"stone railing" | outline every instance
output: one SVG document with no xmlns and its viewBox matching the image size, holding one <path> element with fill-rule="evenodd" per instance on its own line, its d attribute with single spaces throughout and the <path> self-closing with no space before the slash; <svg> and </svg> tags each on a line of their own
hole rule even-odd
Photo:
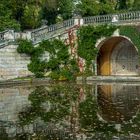
<svg viewBox="0 0 140 140">
<path fill-rule="evenodd" d="M 67 29 L 70 28 L 75 25 L 75 19 L 71 19 L 66 21 L 65 21 L 61 23 L 48 26 L 45 26 L 43 27 L 32 31 L 31 34 L 32 41 L 35 45 L 36 44 L 41 41 L 44 40 L 51 38 L 53 32 L 55 35 L 59 35 L 58 34 L 63 32 Z M 57 30 L 57 34 L 56 32 Z"/>
<path fill-rule="evenodd" d="M 14 41 L 15 39 L 14 35 L 14 31 L 12 30 L 6 30 L 2 32 L 0 32 L 0 48 L 1 48 L 9 44 L 9 43 Z"/>
<path fill-rule="evenodd" d="M 133 22 L 139 21 L 140 23 L 140 11 L 134 11 L 132 12 L 122 13 L 114 14 L 104 15 L 98 16 L 88 17 L 84 17 L 83 20 L 83 24 L 110 24 L 108 23 L 115 24 L 121 24 L 125 23 L 123 24 L 130 22 L 135 23 Z"/>
<path fill-rule="evenodd" d="M 117 25 L 126 24 L 135 24 L 136 22 L 139 23 L 140 21 L 140 11 L 131 11 L 133 12 L 120 13 L 104 15 L 88 17 L 74 18 L 64 21 L 61 23 L 48 26 L 46 26 L 30 31 L 29 31 L 22 33 L 17 33 L 11 30 L 0 32 L 0 48 L 9 44 L 9 42 L 14 41 L 14 40 L 19 38 L 31 40 L 34 43 L 32 44 L 37 44 L 43 40 L 46 40 L 55 37 L 57 37 L 65 32 L 72 27 L 73 27 L 76 25 L 82 26 L 91 24 L 95 25 L 100 24 L 119 24 Z"/>
</svg>

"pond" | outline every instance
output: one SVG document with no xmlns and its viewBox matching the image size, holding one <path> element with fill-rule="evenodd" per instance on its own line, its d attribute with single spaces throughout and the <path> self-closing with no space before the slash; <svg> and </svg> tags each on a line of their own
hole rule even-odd
<svg viewBox="0 0 140 140">
<path fill-rule="evenodd" d="M 97 83 L 89 84 L 61 83 L 56 84 L 31 86 L 30 85 L 7 87 L 0 87 L 0 139 L 3 140 L 127 140 L 129 139 L 140 140 L 140 84 L 136 83 L 132 84 L 128 83 Z"/>
</svg>

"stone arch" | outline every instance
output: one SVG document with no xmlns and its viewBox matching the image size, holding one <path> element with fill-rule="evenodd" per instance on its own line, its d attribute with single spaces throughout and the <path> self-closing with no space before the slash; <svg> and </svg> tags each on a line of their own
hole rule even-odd
<svg viewBox="0 0 140 140">
<path fill-rule="evenodd" d="M 138 51 L 137 49 L 131 41 L 131 40 L 123 36 L 113 36 L 100 42 L 97 46 L 98 50 L 99 50 L 96 61 L 97 66 L 96 67 L 97 75 L 139 75 L 139 60 Z"/>
</svg>

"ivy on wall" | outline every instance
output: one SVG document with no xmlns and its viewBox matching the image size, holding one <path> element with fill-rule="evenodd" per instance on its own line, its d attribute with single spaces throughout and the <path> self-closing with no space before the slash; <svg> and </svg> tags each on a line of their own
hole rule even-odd
<svg viewBox="0 0 140 140">
<path fill-rule="evenodd" d="M 24 53 L 30 56 L 31 57 L 31 61 L 29 65 L 28 63 L 28 70 L 35 74 L 36 77 L 44 77 L 47 72 L 50 72 L 49 76 L 53 79 L 66 80 L 71 80 L 75 79 L 75 74 L 79 72 L 79 69 L 76 60 L 72 58 L 70 58 L 69 50 L 69 46 L 65 45 L 62 41 L 58 40 L 49 41 L 47 40 L 42 42 L 36 47 L 34 47 L 30 41 L 26 40 L 20 40 L 19 43 L 17 50 L 20 53 Z M 41 59 L 45 53 L 45 52 L 49 53 L 49 60 L 43 60 Z"/>
<path fill-rule="evenodd" d="M 79 68 L 76 59 L 72 58 L 71 57 L 69 53 L 69 46 L 64 44 L 61 40 L 55 40 L 51 41 L 45 40 L 47 41 L 43 41 L 36 47 L 34 47 L 32 43 L 30 41 L 24 40 L 20 40 L 19 42 L 19 46 L 16 50 L 20 53 L 25 53 L 31 57 L 31 62 L 32 63 L 28 64 L 28 69 L 35 74 L 36 77 L 44 77 L 48 71 L 49 72 L 50 72 L 49 76 L 53 79 L 68 80 L 74 80 L 79 72 Z M 134 45 L 138 48 L 138 49 L 140 53 L 140 33 L 136 27 L 130 26 L 115 26 L 107 25 L 93 26 L 89 25 L 91 26 L 83 26 L 77 31 L 78 41 L 78 46 L 77 50 L 78 56 L 79 56 L 85 60 L 86 60 L 85 63 L 86 65 L 84 73 L 87 75 L 89 72 L 91 75 L 92 64 L 92 60 L 95 60 L 96 57 L 98 52 L 97 48 L 95 46 L 97 40 L 103 37 L 110 37 L 116 29 L 120 29 L 120 35 L 126 36 L 126 37 L 130 38 Z M 42 60 L 41 57 L 46 52 L 50 53 L 49 54 L 49 60 Z"/>
<path fill-rule="evenodd" d="M 122 26 L 118 29 L 120 29 L 120 35 L 126 36 L 126 37 L 130 38 L 134 45 L 138 48 L 138 52 L 140 53 L 140 32 L 136 27 L 132 26 Z"/>
<path fill-rule="evenodd" d="M 117 28 L 116 26 L 110 26 L 106 25 L 94 26 L 91 25 L 87 26 L 83 26 L 79 29 L 78 34 L 78 55 L 82 58 L 86 60 L 86 67 L 88 70 L 92 62 L 92 60 L 95 60 L 95 58 L 97 55 L 98 51 L 96 47 L 95 46 L 95 45 L 97 41 L 97 39 L 100 39 L 102 37 L 107 37 L 112 35 L 113 33 Z"/>
</svg>

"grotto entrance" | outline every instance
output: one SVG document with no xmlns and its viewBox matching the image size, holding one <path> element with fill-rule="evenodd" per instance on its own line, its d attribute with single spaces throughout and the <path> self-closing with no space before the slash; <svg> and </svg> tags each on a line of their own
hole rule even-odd
<svg viewBox="0 0 140 140">
<path fill-rule="evenodd" d="M 132 75 L 139 75 L 139 57 L 137 49 L 133 44 L 132 42 L 125 38 L 120 36 L 115 36 L 117 37 L 112 37 L 101 42 L 97 47 L 99 50 L 97 58 L 97 75 L 107 76 L 112 75 Z"/>
</svg>

